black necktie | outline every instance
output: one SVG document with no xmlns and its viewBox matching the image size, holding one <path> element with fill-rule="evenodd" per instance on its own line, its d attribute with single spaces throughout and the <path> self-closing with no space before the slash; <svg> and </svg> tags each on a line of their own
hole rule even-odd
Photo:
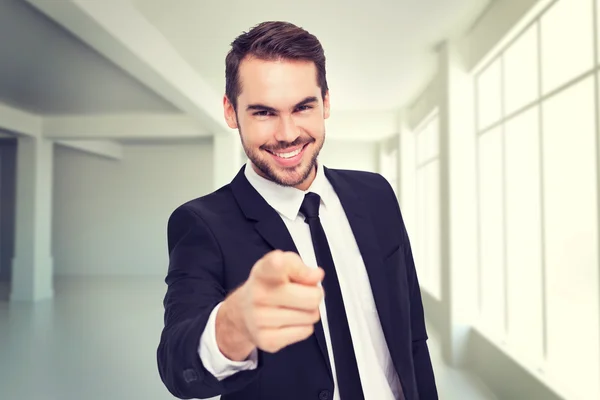
<svg viewBox="0 0 600 400">
<path fill-rule="evenodd" d="M 300 210 L 305 217 L 305 222 L 309 224 L 313 244 L 318 265 L 326 272 L 322 283 L 325 293 L 325 300 L 327 315 L 335 363 L 338 386 L 341 400 L 358 399 L 364 399 L 359 373 L 343 300 L 334 264 L 326 236 L 319 218 L 320 196 L 314 193 L 307 193 L 301 206 Z"/>
</svg>

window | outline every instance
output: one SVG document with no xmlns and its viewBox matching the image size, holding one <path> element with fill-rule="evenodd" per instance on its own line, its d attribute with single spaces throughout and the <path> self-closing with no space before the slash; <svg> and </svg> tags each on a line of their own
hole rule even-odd
<svg viewBox="0 0 600 400">
<path fill-rule="evenodd" d="M 382 176 L 389 182 L 397 197 L 399 196 L 398 188 L 399 184 L 398 175 L 398 143 L 399 137 L 396 136 L 389 139 L 383 140 L 380 144 L 380 167 L 379 169 Z"/>
<path fill-rule="evenodd" d="M 435 298 L 441 301 L 441 270 L 440 247 L 441 243 L 440 220 L 440 183 L 439 170 L 440 166 L 439 155 L 439 122 L 437 110 L 429 116 L 415 129 L 416 141 L 416 152 L 417 156 L 415 168 L 416 172 L 416 232 L 414 257 L 422 288 Z"/>
<path fill-rule="evenodd" d="M 569 398 L 600 398 L 600 330 L 598 202 L 598 151 L 599 135 L 598 50 L 593 48 L 599 34 L 594 12 L 594 0 L 557 0 L 545 9 L 523 32 L 475 75 L 477 99 L 476 107 L 478 184 L 479 328 L 525 366 L 551 382 L 555 389 Z"/>
<path fill-rule="evenodd" d="M 507 161 L 505 165 L 506 253 L 506 289 L 507 327 L 507 340 L 517 353 L 532 365 L 542 365 L 544 346 L 543 339 L 543 315 L 544 311 L 542 301 L 543 291 L 541 221 L 540 141 L 539 130 L 539 110 L 536 106 L 506 122 L 504 129 L 505 157 Z"/>
</svg>

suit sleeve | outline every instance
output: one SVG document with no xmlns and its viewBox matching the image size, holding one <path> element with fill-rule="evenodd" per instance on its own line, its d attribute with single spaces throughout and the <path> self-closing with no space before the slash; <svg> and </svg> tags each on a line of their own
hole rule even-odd
<svg viewBox="0 0 600 400">
<path fill-rule="evenodd" d="M 199 398 L 204 399 L 237 391 L 245 387 L 257 377 L 260 366 L 255 370 L 239 372 L 223 380 L 219 380 L 204 367 L 198 351 L 200 340 L 213 309 L 225 299 L 226 293 L 223 284 L 224 265 L 219 245 L 209 228 L 199 215 L 184 205 L 175 210 L 169 219 L 167 229 L 169 256 L 169 266 L 166 278 L 167 290 L 164 300 L 164 326 L 157 351 L 157 358 L 160 377 L 171 394 L 181 399 Z"/>
<path fill-rule="evenodd" d="M 405 262 L 408 268 L 407 274 L 410 296 L 410 303 L 412 346 L 413 360 L 419 396 L 420 400 L 437 400 L 438 397 L 434 374 L 427 343 L 428 338 L 425 325 L 424 314 L 420 289 L 409 239 L 402 221 L 403 240 L 405 252 Z"/>
<path fill-rule="evenodd" d="M 419 399 L 424 400 L 437 400 L 438 397 L 434 374 L 429 353 L 427 342 L 428 337 L 426 329 L 423 306 L 420 288 L 409 238 L 395 193 L 387 181 L 383 177 L 394 204 L 399 221 L 401 230 L 401 245 L 403 248 L 405 263 L 407 267 L 407 280 L 409 288 L 410 300 L 410 310 L 411 328 L 413 360 Z"/>
</svg>

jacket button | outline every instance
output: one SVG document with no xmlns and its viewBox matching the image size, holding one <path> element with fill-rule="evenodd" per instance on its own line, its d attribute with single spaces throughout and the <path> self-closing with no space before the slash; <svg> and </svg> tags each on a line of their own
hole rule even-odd
<svg viewBox="0 0 600 400">
<path fill-rule="evenodd" d="M 319 400 L 329 400 L 330 398 L 330 391 L 328 390 L 322 390 L 319 394 Z"/>
<path fill-rule="evenodd" d="M 198 376 L 197 372 L 193 369 L 187 369 L 183 371 L 183 377 L 186 383 L 188 383 L 193 382 L 198 380 Z"/>
</svg>

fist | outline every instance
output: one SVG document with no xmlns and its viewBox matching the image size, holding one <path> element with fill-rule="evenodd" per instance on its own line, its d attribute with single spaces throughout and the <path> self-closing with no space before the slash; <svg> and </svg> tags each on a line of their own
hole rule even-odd
<svg viewBox="0 0 600 400">
<path fill-rule="evenodd" d="M 276 250 L 267 254 L 253 266 L 249 278 L 242 287 L 240 299 L 241 316 L 248 338 L 255 346 L 264 351 L 274 353 L 289 345 L 303 340 L 309 337 L 314 331 L 314 324 L 320 320 L 319 306 L 324 296 L 323 288 L 319 285 L 324 276 L 324 271 L 320 268 L 311 268 L 305 265 L 296 253 Z"/>
</svg>

